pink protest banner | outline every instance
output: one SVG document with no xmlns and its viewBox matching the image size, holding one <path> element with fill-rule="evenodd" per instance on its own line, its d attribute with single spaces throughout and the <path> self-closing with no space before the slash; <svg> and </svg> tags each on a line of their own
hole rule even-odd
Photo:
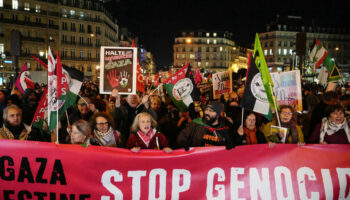
<svg viewBox="0 0 350 200">
<path fill-rule="evenodd" d="M 269 149 L 268 144 L 240 146 L 227 151 L 224 147 L 202 148 L 193 148 L 186 152 L 182 150 L 176 150 L 169 154 L 155 150 L 145 150 L 138 153 L 133 153 L 125 149 L 90 146 L 86 148 L 78 145 L 58 145 L 50 143 L 0 140 L 0 199 L 146 199 L 281 199 L 345 199 L 350 197 L 350 145 L 308 145 L 300 147 L 296 145 L 281 144 Z"/>
</svg>

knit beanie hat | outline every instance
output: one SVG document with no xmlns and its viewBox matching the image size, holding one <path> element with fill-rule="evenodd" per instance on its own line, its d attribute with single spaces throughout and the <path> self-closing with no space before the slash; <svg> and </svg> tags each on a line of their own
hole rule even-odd
<svg viewBox="0 0 350 200">
<path fill-rule="evenodd" d="M 222 104 L 218 101 L 214 101 L 212 102 L 209 104 L 208 104 L 207 108 L 211 108 L 218 116 L 220 115 L 223 109 L 223 108 Z"/>
</svg>

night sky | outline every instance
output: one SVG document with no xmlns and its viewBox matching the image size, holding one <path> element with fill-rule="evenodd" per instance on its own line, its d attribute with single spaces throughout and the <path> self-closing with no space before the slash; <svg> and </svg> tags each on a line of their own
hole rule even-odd
<svg viewBox="0 0 350 200">
<path fill-rule="evenodd" d="M 141 1 L 135 0 L 116 0 L 105 4 L 105 6 L 117 20 L 119 26 L 126 27 L 135 35 L 139 37 L 141 44 L 154 55 L 157 68 L 171 65 L 173 61 L 173 46 L 175 34 L 180 31 L 188 31 L 200 29 L 218 31 L 229 31 L 234 33 L 234 40 L 237 45 L 248 47 L 253 43 L 255 33 L 265 31 L 265 24 L 275 19 L 277 14 L 282 15 L 294 15 L 312 18 L 318 20 L 326 19 L 335 23 L 345 23 L 349 24 L 350 18 L 350 13 L 344 4 L 332 1 L 317 2 L 321 5 L 315 5 L 307 1 L 292 1 L 282 0 L 278 2 L 270 1 L 250 1 L 206 0 L 145 0 Z"/>
</svg>

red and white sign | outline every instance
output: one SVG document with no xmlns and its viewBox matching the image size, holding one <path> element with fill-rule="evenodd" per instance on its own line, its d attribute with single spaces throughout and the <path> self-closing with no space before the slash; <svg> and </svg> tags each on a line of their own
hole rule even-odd
<svg viewBox="0 0 350 200">
<path fill-rule="evenodd" d="M 0 199 L 146 199 L 350 199 L 350 145 L 308 145 L 300 147 L 296 145 L 281 144 L 269 149 L 268 144 L 240 146 L 230 150 L 220 147 L 193 148 L 186 152 L 182 150 L 176 150 L 169 154 L 156 150 L 142 150 L 138 153 L 133 153 L 129 150 L 123 149 L 92 146 L 85 148 L 79 145 L 57 145 L 52 143 L 0 140 Z"/>
</svg>

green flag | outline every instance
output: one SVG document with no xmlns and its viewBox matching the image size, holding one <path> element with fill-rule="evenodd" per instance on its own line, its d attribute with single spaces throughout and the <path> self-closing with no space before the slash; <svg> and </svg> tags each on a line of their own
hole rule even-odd
<svg viewBox="0 0 350 200">
<path fill-rule="evenodd" d="M 252 61 L 255 62 L 255 63 L 260 72 L 262 81 L 264 86 L 268 101 L 269 101 L 270 106 L 271 110 L 275 110 L 275 109 L 279 110 L 277 100 L 273 93 L 273 82 L 268 69 L 263 53 L 260 42 L 258 34 L 256 34 L 255 41 L 253 57 L 256 59 Z M 276 102 L 277 109 L 275 106 L 274 102 Z"/>
</svg>

